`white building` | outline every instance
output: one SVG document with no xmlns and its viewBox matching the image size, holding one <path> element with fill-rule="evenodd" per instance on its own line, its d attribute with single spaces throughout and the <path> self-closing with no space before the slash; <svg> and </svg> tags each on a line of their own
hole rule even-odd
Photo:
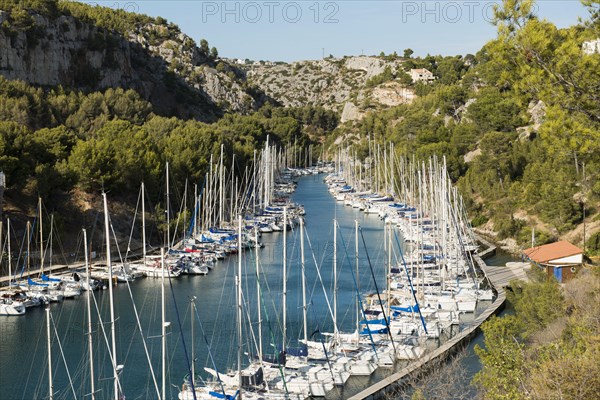
<svg viewBox="0 0 600 400">
<path fill-rule="evenodd" d="M 585 54 L 590 55 L 600 53 L 600 38 L 591 41 L 587 41 L 582 44 L 582 49 Z"/>
<path fill-rule="evenodd" d="M 410 75 L 414 83 L 415 82 L 430 82 L 434 80 L 435 80 L 435 78 L 433 74 L 428 70 L 424 68 L 420 68 L 418 69 L 411 69 L 410 71 Z"/>
</svg>

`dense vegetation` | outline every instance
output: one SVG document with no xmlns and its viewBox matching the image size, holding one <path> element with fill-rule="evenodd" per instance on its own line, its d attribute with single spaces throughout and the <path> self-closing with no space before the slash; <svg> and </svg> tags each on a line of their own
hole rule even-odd
<svg viewBox="0 0 600 400">
<path fill-rule="evenodd" d="M 514 237 L 524 244 L 535 227 L 538 244 L 552 240 L 586 220 L 597 220 L 600 191 L 600 102 L 598 98 L 600 55 L 583 53 L 582 44 L 599 36 L 600 22 L 597 2 L 585 0 L 590 8 L 590 18 L 564 30 L 532 15 L 532 0 L 507 0 L 495 10 L 498 38 L 486 44 L 476 55 L 412 57 L 411 49 L 384 57 L 402 60 L 402 69 L 393 72 L 390 68 L 366 82 L 370 88 L 392 80 L 413 87 L 419 98 L 411 104 L 366 114 L 364 119 L 337 128 L 338 135 L 358 134 L 357 154 L 366 156 L 368 143 L 393 142 L 397 151 L 423 160 L 433 154 L 446 157 L 451 177 L 457 182 L 472 212 L 474 225 L 484 224 L 504 237 Z M 323 140 L 323 134 L 337 127 L 338 116 L 319 107 L 281 108 L 268 105 L 251 116 L 228 115 L 213 124 L 157 116 L 154 107 L 134 91 L 116 88 L 87 93 L 69 88 L 35 88 L 23 82 L 0 80 L 0 168 L 7 173 L 9 186 L 22 192 L 47 195 L 76 188 L 94 192 L 101 187 L 126 190 L 144 179 L 151 190 L 159 185 L 161 166 L 169 159 L 177 179 L 200 180 L 211 154 L 216 155 L 222 142 L 230 159 L 234 151 L 240 168 L 270 134 L 275 141 L 302 146 Z M 30 9 L 53 18 L 64 13 L 119 34 L 140 32 L 140 26 L 151 24 L 165 28 L 142 31 L 151 43 L 178 35 L 180 28 L 161 19 L 67 1 L 26 0 L 0 0 L 0 8 L 10 12 L 1 29 L 34 29 Z M 244 78 L 216 59 L 219 53 L 203 39 L 198 47 L 208 61 L 241 83 Z M 413 83 L 405 72 L 413 68 L 428 68 L 437 79 L 433 84 Z M 588 232 L 588 247 L 592 253 L 600 251 L 598 233 Z M 332 145 L 336 135 L 332 135 L 325 144 Z M 182 66 L 173 65 L 173 72 Z"/>
<path fill-rule="evenodd" d="M 511 284 L 514 292 L 509 292 L 508 301 L 514 305 L 514 314 L 501 317 L 494 317 L 483 325 L 485 337 L 485 349 L 477 346 L 476 350 L 484 367 L 476 376 L 474 381 L 481 390 L 484 399 L 595 399 L 600 391 L 600 365 L 597 360 L 600 355 L 600 343 L 598 335 L 600 331 L 600 317 L 598 305 L 600 290 L 600 275 L 589 272 L 566 284 L 563 289 L 553 280 L 547 281 L 542 272 L 534 269 L 532 276 L 538 276 L 528 283 L 518 281 Z"/>
<path fill-rule="evenodd" d="M 410 105 L 403 105 L 381 112 L 368 114 L 360 123 L 338 127 L 338 134 L 358 133 L 362 139 L 357 146 L 358 154 L 366 154 L 367 136 L 379 143 L 394 142 L 396 151 L 422 159 L 434 154 L 446 157 L 452 178 L 457 181 L 473 212 L 475 225 L 491 220 L 501 238 L 514 237 L 524 244 L 530 240 L 532 227 L 536 229 L 538 243 L 549 241 L 572 229 L 586 217 L 597 215 L 600 191 L 600 102 L 598 97 L 600 54 L 585 54 L 582 49 L 583 42 L 599 38 L 598 2 L 589 2 L 590 18 L 580 24 L 564 29 L 558 29 L 550 22 L 538 19 L 531 13 L 533 2 L 528 0 L 508 0 L 496 9 L 495 20 L 498 30 L 498 38 L 488 43 L 474 56 L 411 58 L 403 64 L 406 70 L 416 67 L 429 69 L 438 78 L 431 84 L 415 83 L 415 91 L 420 97 Z M 381 80 L 394 79 L 388 74 L 377 78 Z"/>
<path fill-rule="evenodd" d="M 132 189 L 134 194 L 143 179 L 151 193 L 157 193 L 166 161 L 170 162 L 175 185 L 182 184 L 187 178 L 192 182 L 201 182 L 212 154 L 218 160 L 221 144 L 225 144 L 228 166 L 234 155 L 241 174 L 247 161 L 252 159 L 254 150 L 262 147 L 269 134 L 272 142 L 305 148 L 310 144 L 306 131 L 317 136 L 336 127 L 337 116 L 320 108 L 280 109 L 267 106 L 251 116 L 227 115 L 216 123 L 207 124 L 196 121 L 161 117 L 152 113 L 152 105 L 142 99 L 132 90 L 114 89 L 86 94 L 61 88 L 45 91 L 18 81 L 9 81 L 0 77 L 0 169 L 6 173 L 8 187 L 28 193 L 38 193 L 44 197 L 76 187 L 88 191 L 115 189 L 126 196 Z"/>
</svg>

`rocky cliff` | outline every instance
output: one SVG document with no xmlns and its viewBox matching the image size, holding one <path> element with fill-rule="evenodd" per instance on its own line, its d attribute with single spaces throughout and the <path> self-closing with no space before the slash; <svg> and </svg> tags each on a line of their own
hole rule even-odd
<svg viewBox="0 0 600 400">
<path fill-rule="evenodd" d="M 50 17 L 28 9 L 26 23 L 18 23 L 10 11 L 0 11 L 0 74 L 9 79 L 19 79 L 34 85 L 47 86 L 61 86 L 83 90 L 94 90 L 112 87 L 132 88 L 152 103 L 156 113 L 209 121 L 228 111 L 247 113 L 257 108 L 265 97 L 253 91 L 254 98 L 246 92 L 243 72 L 220 60 L 209 57 L 200 50 L 192 39 L 180 32 L 176 26 L 153 22 L 139 24 L 125 34 L 101 27 L 63 12 Z"/>
<path fill-rule="evenodd" d="M 255 85 L 275 100 L 286 106 L 301 106 L 314 103 L 342 113 L 342 121 L 360 119 L 366 110 L 375 107 L 388 107 L 411 101 L 414 95 L 412 90 L 396 82 L 373 83 L 372 79 L 382 75 L 388 69 L 393 76 L 404 72 L 401 59 L 389 60 L 380 57 L 358 56 L 357 57 L 331 58 L 313 61 L 302 61 L 290 63 L 256 62 L 246 66 L 248 81 Z"/>
</svg>

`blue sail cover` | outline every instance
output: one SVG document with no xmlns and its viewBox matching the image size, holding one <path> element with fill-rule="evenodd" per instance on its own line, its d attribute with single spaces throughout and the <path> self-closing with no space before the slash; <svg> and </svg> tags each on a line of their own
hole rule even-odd
<svg viewBox="0 0 600 400">
<path fill-rule="evenodd" d="M 55 278 L 51 278 L 46 275 L 42 273 L 41 277 L 42 281 L 48 282 L 49 281 L 55 282 L 59 282 L 62 280 Z"/>
<path fill-rule="evenodd" d="M 43 283 L 41 283 L 35 282 L 29 278 L 28 279 L 28 283 L 29 285 L 38 286 L 42 286 L 47 287 L 48 285 L 49 284 Z"/>
<path fill-rule="evenodd" d="M 378 334 L 387 334 L 388 330 L 386 326 L 376 328 L 365 325 L 361 331 L 360 332 L 361 335 Z"/>
<path fill-rule="evenodd" d="M 231 400 L 235 400 L 239 392 L 239 391 L 240 390 L 236 391 L 235 395 L 233 396 L 221 393 L 212 391 L 209 391 L 209 395 L 219 399 Z"/>
<path fill-rule="evenodd" d="M 404 307 L 400 306 L 391 306 L 391 309 L 397 313 L 404 312 L 418 312 L 419 310 L 419 305 L 417 304 L 413 305 L 409 305 Z"/>
<path fill-rule="evenodd" d="M 388 331 L 386 320 L 387 319 L 374 319 L 372 320 L 362 320 L 360 323 L 362 327 L 360 333 L 361 335 L 374 334 L 386 334 Z M 387 322 L 389 322 L 388 318 Z"/>
<path fill-rule="evenodd" d="M 200 242 L 205 243 L 213 243 L 214 241 L 213 239 L 204 235 L 201 235 Z"/>
<path fill-rule="evenodd" d="M 288 347 L 286 350 L 287 354 L 291 355 L 292 356 L 304 357 L 308 356 L 308 349 L 306 345 L 303 345 L 299 347 Z"/>
</svg>

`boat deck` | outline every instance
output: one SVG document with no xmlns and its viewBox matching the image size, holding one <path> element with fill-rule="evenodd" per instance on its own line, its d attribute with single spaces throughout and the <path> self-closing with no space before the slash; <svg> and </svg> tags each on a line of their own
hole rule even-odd
<svg viewBox="0 0 600 400">
<path fill-rule="evenodd" d="M 508 263 L 508 266 L 490 266 L 486 264 L 481 257 L 489 256 L 495 253 L 495 246 L 485 241 L 486 248 L 477 254 L 475 259 L 494 287 L 497 293 L 497 297 L 490 307 L 489 307 L 463 330 L 458 334 L 433 351 L 399 371 L 358 393 L 350 398 L 351 400 L 385 398 L 396 390 L 398 383 L 404 378 L 417 371 L 431 361 L 447 355 L 453 347 L 460 343 L 469 339 L 476 334 L 477 330 L 483 322 L 502 308 L 506 299 L 506 294 L 505 289 L 513 279 L 526 279 L 525 270 L 526 263 Z"/>
</svg>

